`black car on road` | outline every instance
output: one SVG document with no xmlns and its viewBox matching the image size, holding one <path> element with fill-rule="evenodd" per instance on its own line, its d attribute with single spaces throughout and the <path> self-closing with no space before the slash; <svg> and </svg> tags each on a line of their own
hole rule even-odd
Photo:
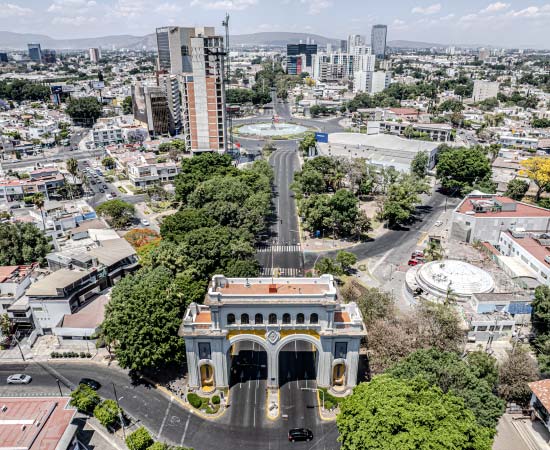
<svg viewBox="0 0 550 450">
<path fill-rule="evenodd" d="M 289 430 L 288 435 L 288 439 L 290 442 L 303 441 L 311 441 L 313 438 L 313 434 L 311 430 L 306 428 L 294 428 Z"/>
<path fill-rule="evenodd" d="M 101 386 L 101 384 L 97 381 L 90 378 L 83 378 L 79 381 L 79 385 L 82 384 L 83 384 L 93 389 L 94 390 L 98 390 Z"/>
</svg>

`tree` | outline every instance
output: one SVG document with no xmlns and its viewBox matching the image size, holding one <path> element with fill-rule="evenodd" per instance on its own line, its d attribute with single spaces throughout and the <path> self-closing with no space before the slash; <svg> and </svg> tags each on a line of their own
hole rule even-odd
<svg viewBox="0 0 550 450">
<path fill-rule="evenodd" d="M 122 103 L 122 107 L 123 113 L 124 114 L 128 115 L 133 113 L 133 104 L 132 97 L 130 96 L 126 96 L 123 101 Z"/>
<path fill-rule="evenodd" d="M 395 300 L 391 294 L 377 288 L 373 288 L 364 286 L 358 281 L 354 279 L 349 279 L 341 290 L 341 294 L 346 302 L 355 302 L 359 308 L 368 330 L 373 322 L 377 320 L 393 316 L 394 312 Z"/>
<path fill-rule="evenodd" d="M 498 421 L 504 411 L 504 403 L 492 393 L 492 388 L 485 380 L 478 378 L 469 365 L 461 359 L 459 355 L 453 352 L 446 352 L 434 349 L 422 350 L 414 352 L 396 364 L 387 371 L 392 377 L 409 380 L 419 376 L 424 378 L 429 384 L 437 386 L 445 393 L 449 392 L 463 399 L 465 404 L 474 414 L 479 425 L 492 430 L 494 436 Z"/>
<path fill-rule="evenodd" d="M 100 403 L 100 398 L 98 394 L 90 387 L 84 384 L 80 384 L 71 394 L 71 399 L 70 404 L 75 407 L 81 412 L 83 412 L 87 414 L 91 414 L 96 406 Z"/>
<path fill-rule="evenodd" d="M 37 228 L 34 224 L 27 223 L 23 224 L 0 223 L 0 264 L 5 266 L 14 265 L 30 264 L 36 262 L 43 264 L 47 253 L 51 250 L 51 246 L 43 232 Z"/>
<path fill-rule="evenodd" d="M 421 151 L 416 154 L 411 163 L 411 173 L 415 175 L 419 178 L 424 178 L 426 175 L 429 161 L 429 157 L 427 151 Z"/>
<path fill-rule="evenodd" d="M 537 334 L 545 334 L 550 333 L 550 287 L 544 285 L 540 285 L 535 290 L 534 299 L 531 304 L 532 308 L 531 319 L 533 327 Z"/>
<path fill-rule="evenodd" d="M 326 257 L 323 257 L 318 260 L 314 267 L 315 271 L 320 275 L 325 274 L 331 274 L 335 276 L 338 276 L 343 274 L 342 270 L 340 265 L 336 263 L 334 259 Z"/>
<path fill-rule="evenodd" d="M 135 431 L 130 434 L 126 439 L 126 444 L 129 450 L 147 450 L 154 442 L 151 436 L 147 430 L 142 426 Z"/>
<path fill-rule="evenodd" d="M 337 253 L 336 261 L 340 266 L 344 273 L 349 273 L 349 272 L 353 265 L 357 263 L 357 257 L 352 253 L 342 250 Z"/>
<path fill-rule="evenodd" d="M 316 147 L 316 142 L 315 135 L 311 133 L 307 133 L 304 137 L 300 142 L 299 145 L 299 149 L 301 153 L 305 156 L 309 156 L 309 150 L 312 148 Z"/>
<path fill-rule="evenodd" d="M 101 115 L 102 111 L 102 104 L 94 97 L 84 97 L 80 98 L 73 98 L 69 100 L 66 108 L 66 112 L 71 118 L 76 125 L 91 127 Z"/>
<path fill-rule="evenodd" d="M 46 227 L 44 214 L 43 210 L 45 203 L 45 199 L 44 194 L 40 193 L 37 193 L 32 196 L 32 202 L 36 208 L 38 208 L 41 214 L 43 229 L 46 230 Z"/>
<path fill-rule="evenodd" d="M 416 207 L 421 201 L 420 194 L 428 191 L 428 185 L 422 180 L 409 176 L 401 176 L 398 180 L 389 186 L 388 192 L 381 211 L 380 217 L 388 222 L 388 227 L 392 228 L 406 223 L 411 219 Z"/>
<path fill-rule="evenodd" d="M 446 149 L 441 151 L 438 155 L 438 160 L 436 165 L 437 177 L 444 189 L 464 195 L 470 192 L 475 184 L 485 181 L 490 181 L 491 173 L 491 167 L 488 159 L 483 151 L 478 148 L 460 148 L 456 149 Z"/>
<path fill-rule="evenodd" d="M 411 450 L 416 449 L 439 449 L 490 450 L 492 445 L 491 432 L 477 423 L 473 414 L 464 404 L 462 399 L 450 393 L 444 393 L 437 387 L 431 386 L 421 378 L 406 380 L 396 379 L 388 375 L 382 375 L 374 378 L 371 382 L 358 385 L 350 396 L 344 399 L 340 405 L 341 411 L 337 418 L 337 422 L 342 450 L 393 449 Z"/>
<path fill-rule="evenodd" d="M 11 333 L 11 323 L 9 317 L 7 313 L 3 313 L 5 314 L 0 315 L 0 337 L 4 338 L 10 335 Z"/>
<path fill-rule="evenodd" d="M 108 156 L 102 159 L 102 165 L 107 169 L 112 169 L 114 168 L 116 164 L 114 158 L 110 156 Z"/>
<path fill-rule="evenodd" d="M 506 191 L 504 195 L 509 197 L 517 201 L 521 201 L 529 189 L 529 185 L 526 181 L 519 178 L 515 178 L 508 183 Z"/>
<path fill-rule="evenodd" d="M 172 215 L 165 218 L 161 224 L 161 234 L 163 238 L 171 241 L 178 242 L 183 238 L 185 234 L 195 229 L 214 226 L 216 222 L 211 217 L 205 210 L 192 208 L 185 208 Z"/>
<path fill-rule="evenodd" d="M 147 450 L 169 450 L 169 448 L 166 443 L 156 442 L 155 443 L 148 447 Z"/>
<path fill-rule="evenodd" d="M 259 276 L 260 272 L 260 267 L 258 262 L 255 258 L 251 258 L 246 260 L 231 260 L 227 263 L 225 268 L 223 272 L 225 276 L 230 277 L 236 277 L 240 278 L 249 277 L 255 277 Z"/>
<path fill-rule="evenodd" d="M 74 179 L 78 173 L 78 162 L 75 158 L 71 158 L 66 161 L 66 167 L 68 172 L 73 178 Z"/>
<path fill-rule="evenodd" d="M 110 225 L 116 228 L 123 228 L 130 224 L 134 213 L 134 206 L 131 204 L 119 199 L 114 199 L 105 202 L 98 206 L 96 209 L 97 214 L 106 218 Z"/>
<path fill-rule="evenodd" d="M 108 399 L 103 401 L 96 406 L 93 411 L 94 416 L 104 427 L 113 428 L 119 421 L 120 416 L 122 412 L 118 406 L 115 400 Z"/>
<path fill-rule="evenodd" d="M 157 267 L 153 269 L 143 269 L 120 280 L 113 289 L 111 302 L 106 306 L 105 319 L 102 325 L 102 332 L 109 342 L 116 342 L 115 353 L 121 367 L 134 370 L 156 369 L 174 362 L 181 362 L 184 354 L 183 343 L 177 334 L 186 305 L 174 293 L 173 275 L 166 267 Z"/>
<path fill-rule="evenodd" d="M 485 381 L 492 390 L 496 389 L 498 382 L 498 365 L 496 359 L 482 350 L 479 350 L 468 353 L 465 359 L 466 364 L 469 366 L 471 372 L 479 379 Z"/>
<path fill-rule="evenodd" d="M 428 261 L 432 261 L 441 260 L 443 257 L 443 250 L 439 241 L 431 239 L 430 239 L 427 247 L 424 251 L 424 253 Z"/>
<path fill-rule="evenodd" d="M 511 351 L 507 351 L 507 356 L 505 360 L 501 365 L 499 369 L 499 379 L 498 392 L 500 396 L 508 402 L 515 402 L 523 406 L 527 406 L 532 395 L 527 383 L 538 380 L 539 374 L 535 360 L 531 357 L 526 348 L 516 344 L 515 348 Z"/>
<path fill-rule="evenodd" d="M 526 176 L 534 182 L 537 187 L 537 193 L 536 191 L 535 201 L 538 202 L 543 191 L 547 189 L 550 184 L 550 158 L 536 156 L 520 162 L 524 169 L 520 170 L 520 175 Z"/>
</svg>

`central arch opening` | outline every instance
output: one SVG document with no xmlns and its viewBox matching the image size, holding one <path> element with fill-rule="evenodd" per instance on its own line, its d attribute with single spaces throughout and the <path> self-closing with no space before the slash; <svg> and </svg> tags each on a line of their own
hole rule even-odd
<svg viewBox="0 0 550 450">
<path fill-rule="evenodd" d="M 233 344 L 228 351 L 229 382 L 230 388 L 238 384 L 256 380 L 267 380 L 267 364 L 268 362 L 267 353 L 261 345 L 255 342 L 246 340 L 242 340 Z"/>
<path fill-rule="evenodd" d="M 279 369 L 278 378 L 280 387 L 284 387 L 287 383 L 305 381 L 313 381 L 308 385 L 313 387 L 317 378 L 318 360 L 319 356 L 316 347 L 311 343 L 304 340 L 297 339 L 290 342 L 285 345 L 280 349 L 278 359 Z"/>
</svg>

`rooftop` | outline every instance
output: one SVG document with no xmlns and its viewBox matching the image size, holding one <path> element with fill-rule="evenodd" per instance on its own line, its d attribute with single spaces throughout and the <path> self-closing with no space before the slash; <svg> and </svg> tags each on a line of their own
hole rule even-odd
<svg viewBox="0 0 550 450">
<path fill-rule="evenodd" d="M 63 319 L 62 326 L 64 328 L 81 328 L 94 329 L 98 327 L 103 321 L 105 313 L 105 307 L 109 302 L 110 298 L 105 295 L 100 295 L 94 299 L 84 307 L 74 314 L 66 314 Z"/>
<path fill-rule="evenodd" d="M 514 235 L 509 231 L 504 232 L 516 243 L 524 249 L 546 267 L 550 267 L 550 263 L 544 259 L 550 255 L 550 236 L 541 232 L 541 237 L 533 233 L 517 234 Z"/>
<path fill-rule="evenodd" d="M 36 263 L 31 265 L 7 266 L 0 266 L 0 283 L 11 283 L 20 281 L 32 272 L 32 270 L 36 267 Z"/>
<path fill-rule="evenodd" d="M 7 398 L 0 398 L 0 404 L 8 409 L 0 413 L 0 449 L 19 450 L 56 450 L 65 434 L 70 432 L 69 428 L 75 414 L 76 410 L 69 407 L 69 398 Z"/>
<path fill-rule="evenodd" d="M 528 384 L 531 390 L 546 409 L 550 412 L 550 379 L 544 379 L 536 382 L 532 382 Z"/>
<path fill-rule="evenodd" d="M 426 151 L 430 153 L 435 149 L 439 147 L 441 143 L 427 141 L 411 140 L 388 134 L 382 134 L 370 135 L 359 133 L 331 133 L 329 136 L 329 144 L 333 144 L 348 145 L 360 147 L 372 147 L 391 151 L 408 152 L 415 154 L 421 151 Z"/>
<path fill-rule="evenodd" d="M 491 195 L 476 195 L 472 196 L 467 196 L 459 205 L 456 210 L 458 213 L 471 215 L 477 217 L 550 217 L 550 210 L 545 209 L 534 205 L 515 201 L 507 197 Z"/>
<path fill-rule="evenodd" d="M 56 296 L 58 292 L 58 289 L 63 289 L 80 280 L 88 276 L 90 272 L 88 271 L 81 271 L 65 269 L 61 269 L 56 271 L 37 281 L 28 288 L 27 293 L 28 296 Z"/>
</svg>

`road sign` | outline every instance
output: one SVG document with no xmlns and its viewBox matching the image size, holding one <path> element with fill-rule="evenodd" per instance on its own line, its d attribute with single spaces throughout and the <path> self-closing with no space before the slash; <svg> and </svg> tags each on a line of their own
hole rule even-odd
<svg viewBox="0 0 550 450">
<path fill-rule="evenodd" d="M 315 132 L 315 138 L 316 142 L 324 143 L 328 143 L 328 133 Z"/>
</svg>

